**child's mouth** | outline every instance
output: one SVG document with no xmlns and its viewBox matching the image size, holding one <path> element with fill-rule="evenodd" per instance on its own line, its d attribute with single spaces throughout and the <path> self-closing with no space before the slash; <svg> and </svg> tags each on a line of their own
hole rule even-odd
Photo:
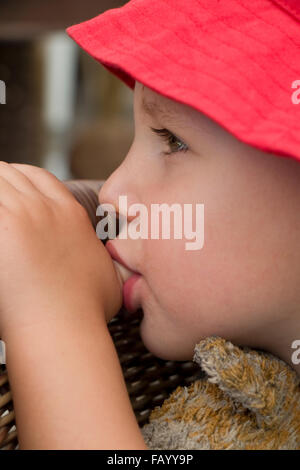
<svg viewBox="0 0 300 470">
<path fill-rule="evenodd" d="M 107 241 L 106 247 L 110 254 L 115 267 L 122 290 L 123 298 L 123 306 L 131 313 L 133 313 L 141 306 L 140 301 L 137 297 L 134 297 L 133 292 L 136 281 L 142 277 L 140 273 L 131 270 L 124 262 L 113 245 Z"/>
<path fill-rule="evenodd" d="M 119 278 L 120 284 L 121 282 L 121 287 L 123 287 L 123 285 L 133 274 L 133 272 L 129 270 L 124 266 L 114 259 L 112 259 L 114 265 L 116 269 Z"/>
<path fill-rule="evenodd" d="M 135 284 L 138 279 L 140 279 L 141 275 L 130 271 L 117 261 L 113 259 L 113 262 L 115 266 L 119 279 L 122 288 L 123 298 L 123 304 L 127 311 L 133 314 L 141 306 L 138 300 L 133 299 L 133 295 L 132 293 Z"/>
<path fill-rule="evenodd" d="M 117 272 L 122 290 L 123 298 L 123 305 L 130 313 L 134 313 L 140 306 L 140 304 L 138 300 L 133 299 L 133 295 L 132 293 L 135 283 L 141 276 L 140 274 L 133 272 L 129 270 L 117 261 L 113 259 L 113 262 Z"/>
<path fill-rule="evenodd" d="M 135 296 L 134 298 L 133 292 L 136 284 L 141 277 L 141 275 L 139 274 L 134 274 L 128 278 L 123 285 L 123 304 L 127 310 L 131 313 L 135 313 L 141 306 L 140 302 Z"/>
</svg>

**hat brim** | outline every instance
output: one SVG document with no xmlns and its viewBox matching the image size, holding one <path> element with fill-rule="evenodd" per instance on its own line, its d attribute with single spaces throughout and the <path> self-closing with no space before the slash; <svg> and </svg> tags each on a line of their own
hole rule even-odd
<svg viewBox="0 0 300 470">
<path fill-rule="evenodd" d="M 194 0 L 185 3 L 168 0 L 156 2 L 152 0 L 127 2 L 123 7 L 111 9 L 89 20 L 69 27 L 66 32 L 79 46 L 132 89 L 136 80 L 160 94 L 190 106 L 205 114 L 242 141 L 265 151 L 300 160 L 300 104 L 293 103 L 292 96 L 295 91 L 291 86 L 300 76 L 300 28 L 297 20 L 270 1 L 234 2 L 234 9 L 230 0 L 225 2 Z"/>
</svg>

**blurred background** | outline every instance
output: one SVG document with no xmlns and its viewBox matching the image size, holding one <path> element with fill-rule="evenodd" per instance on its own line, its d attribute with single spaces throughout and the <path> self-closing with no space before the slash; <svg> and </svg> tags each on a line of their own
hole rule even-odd
<svg viewBox="0 0 300 470">
<path fill-rule="evenodd" d="M 0 160 L 12 163 L 25 163 L 45 168 L 53 173 L 61 180 L 72 179 L 106 179 L 122 161 L 130 148 L 134 134 L 133 107 L 133 91 L 82 50 L 68 36 L 64 31 L 68 26 L 87 20 L 109 9 L 121 6 L 128 2 L 120 0 L 87 0 L 74 2 L 70 0 L 0 0 L 0 79 L 5 83 L 6 93 L 5 104 L 0 104 Z"/>
</svg>

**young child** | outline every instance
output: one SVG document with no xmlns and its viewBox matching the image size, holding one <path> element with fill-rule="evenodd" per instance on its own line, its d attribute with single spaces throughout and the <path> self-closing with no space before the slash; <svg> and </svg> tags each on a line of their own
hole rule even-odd
<svg viewBox="0 0 300 470">
<path fill-rule="evenodd" d="M 100 189 L 99 202 L 112 204 L 119 211 L 119 195 L 127 195 L 128 205 L 141 203 L 151 211 L 151 204 L 204 204 L 204 246 L 199 250 L 185 250 L 186 239 L 113 239 L 104 248 L 95 237 L 84 213 L 71 199 L 54 176 L 43 170 L 15 164 L 1 166 L 1 201 L 5 206 L 1 258 L 5 267 L 18 256 L 18 270 L 2 274 L 0 328 L 7 350 L 7 365 L 14 400 L 20 448 L 141 449 L 300 449 L 300 364 L 295 349 L 300 345 L 300 107 L 297 103 L 297 82 L 300 78 L 300 11 L 295 1 L 247 0 L 224 1 L 132 0 L 121 8 L 110 10 L 90 20 L 68 28 L 67 32 L 81 47 L 134 90 L 135 138 L 125 159 Z M 128 310 L 144 309 L 140 329 L 145 346 L 160 358 L 174 360 L 195 360 L 208 376 L 187 387 L 178 387 L 164 404 L 153 411 L 148 424 L 139 429 L 131 407 L 118 359 L 106 325 L 121 307 L 122 295 L 117 273 L 125 280 L 134 273 L 136 282 L 124 293 Z M 26 213 L 26 196 L 37 211 Z M 12 303 L 13 292 L 21 292 Z"/>
</svg>

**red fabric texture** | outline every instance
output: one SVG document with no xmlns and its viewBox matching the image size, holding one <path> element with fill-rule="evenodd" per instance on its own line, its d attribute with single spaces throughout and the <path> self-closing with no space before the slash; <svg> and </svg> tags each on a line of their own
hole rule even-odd
<svg viewBox="0 0 300 470">
<path fill-rule="evenodd" d="M 294 18 L 299 20 L 300 22 L 300 4 L 299 0 L 272 0 L 272 1 L 280 6 L 285 10 L 291 14 Z"/>
<path fill-rule="evenodd" d="M 300 104 L 292 103 L 292 95 L 297 91 L 291 84 L 300 79 L 300 43 L 299 0 L 187 0 L 131 0 L 122 7 L 111 9 L 91 19 L 70 27 L 66 30 L 68 35 L 91 56 L 133 89 L 137 80 L 158 93 L 177 101 L 187 104 L 210 117 L 240 140 L 265 151 L 300 160 Z"/>
</svg>

